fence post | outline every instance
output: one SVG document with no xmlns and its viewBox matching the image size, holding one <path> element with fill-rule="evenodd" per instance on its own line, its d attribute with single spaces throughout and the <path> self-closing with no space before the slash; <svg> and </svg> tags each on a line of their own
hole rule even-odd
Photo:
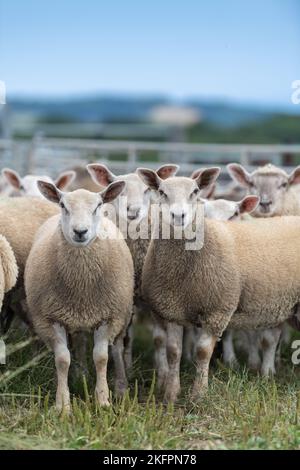
<svg viewBox="0 0 300 470">
<path fill-rule="evenodd" d="M 250 163 L 249 159 L 250 161 L 250 154 L 248 150 L 242 150 L 241 153 L 240 161 L 241 165 L 248 167 Z"/>
<path fill-rule="evenodd" d="M 137 153 L 136 148 L 134 145 L 130 145 L 128 148 L 128 171 L 133 171 L 131 170 L 135 169 L 137 160 Z"/>
</svg>

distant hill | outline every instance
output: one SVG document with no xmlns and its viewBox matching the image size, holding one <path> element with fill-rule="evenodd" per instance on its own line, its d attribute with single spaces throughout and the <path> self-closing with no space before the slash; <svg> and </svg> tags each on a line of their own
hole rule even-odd
<svg viewBox="0 0 300 470">
<path fill-rule="evenodd" d="M 86 97 L 62 99 L 11 98 L 8 105 L 13 115 L 26 115 L 38 120 L 53 122 L 59 122 L 63 121 L 68 122 L 148 122 L 151 111 L 158 106 L 179 103 L 167 97 L 161 96 L 153 96 L 149 97 L 139 96 L 105 96 L 97 95 Z M 180 104 L 193 108 L 198 111 L 204 121 L 210 124 L 222 127 L 234 127 L 269 118 L 275 110 L 245 105 L 240 105 L 196 99 L 190 99 L 185 101 L 180 102 Z M 292 110 L 296 113 L 296 108 Z"/>
</svg>

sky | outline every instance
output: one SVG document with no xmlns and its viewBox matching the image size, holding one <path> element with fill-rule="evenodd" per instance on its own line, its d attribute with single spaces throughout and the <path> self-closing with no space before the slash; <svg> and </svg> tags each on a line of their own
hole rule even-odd
<svg viewBox="0 0 300 470">
<path fill-rule="evenodd" d="M 0 80 L 5 80 L 8 96 L 16 95 L 63 96 L 99 93 L 120 94 L 166 94 L 179 100 L 190 97 L 227 100 L 265 105 L 289 106 L 292 82 L 300 78 L 300 0 L 150 0 L 50 0 L 0 0 Z"/>
</svg>

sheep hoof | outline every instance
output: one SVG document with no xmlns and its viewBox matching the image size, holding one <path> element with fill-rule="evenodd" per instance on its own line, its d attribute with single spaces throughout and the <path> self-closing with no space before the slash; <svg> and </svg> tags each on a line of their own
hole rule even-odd
<svg viewBox="0 0 300 470">
<path fill-rule="evenodd" d="M 70 415 L 71 411 L 71 407 L 70 403 L 63 404 L 61 401 L 57 401 L 56 404 L 56 410 L 59 414 L 66 415 Z"/>
<path fill-rule="evenodd" d="M 97 390 L 97 388 L 96 387 L 95 394 L 97 404 L 101 407 L 110 407 L 110 401 L 109 403 L 108 393 L 102 390 L 103 391 Z"/>
<path fill-rule="evenodd" d="M 180 387 L 167 387 L 165 391 L 164 398 L 164 402 L 167 403 L 175 403 L 180 393 Z"/>
</svg>

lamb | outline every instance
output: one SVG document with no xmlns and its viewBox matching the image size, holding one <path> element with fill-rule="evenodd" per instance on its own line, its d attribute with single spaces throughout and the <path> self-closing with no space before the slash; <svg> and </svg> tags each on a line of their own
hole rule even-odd
<svg viewBox="0 0 300 470">
<path fill-rule="evenodd" d="M 196 217 L 199 203 L 195 205 L 200 189 L 215 181 L 220 170 L 215 168 L 205 170 L 196 180 L 182 177 L 173 177 L 163 181 L 153 170 L 139 169 L 138 173 L 147 186 L 158 193 L 164 208 L 161 212 L 160 239 L 152 239 L 145 260 L 142 279 L 142 293 L 144 298 L 150 305 L 155 314 L 167 321 L 175 322 L 180 325 L 191 324 L 202 327 L 202 331 L 196 346 L 196 375 L 192 396 L 197 398 L 207 389 L 210 359 L 216 342 L 222 335 L 226 328 L 241 329 L 263 329 L 275 327 L 294 315 L 300 300 L 300 217 L 285 217 L 257 220 L 254 225 L 242 222 L 225 222 Z M 174 228 L 184 230 L 195 225 L 198 232 L 204 230 L 204 243 L 202 248 L 197 250 L 186 249 L 187 240 L 174 237 Z M 167 386 L 179 390 L 177 383 L 181 351 L 179 343 L 176 350 L 172 350 L 175 357 L 170 367 L 169 375 L 173 375 L 173 380 L 167 382 Z M 166 227 L 171 231 L 171 239 L 162 239 L 161 235 Z"/>
<path fill-rule="evenodd" d="M 260 167 L 250 174 L 240 165 L 235 164 L 229 164 L 227 168 L 230 175 L 234 181 L 250 194 L 257 194 L 260 198 L 260 203 L 256 210 L 251 214 L 255 217 L 269 217 L 289 215 L 300 215 L 300 196 L 299 192 L 300 174 L 300 166 L 296 168 L 289 175 L 283 170 L 275 166 L 270 164 Z M 282 331 L 282 341 L 288 342 L 290 327 L 286 324 L 281 327 L 276 328 L 272 331 L 260 332 L 257 334 L 254 332 L 247 332 L 246 342 L 244 341 L 248 354 L 248 364 L 251 369 L 258 370 L 262 367 L 262 373 L 265 375 L 275 373 L 275 354 L 279 338 Z M 271 361 L 261 363 L 259 349 L 262 349 L 264 357 L 269 357 Z M 280 362 L 280 346 L 277 351 L 277 362 Z M 270 352 L 270 347 L 273 351 L 273 358 Z"/>
<path fill-rule="evenodd" d="M 120 204 L 118 199 L 114 201 L 114 209 L 119 217 L 119 221 L 118 225 L 122 232 L 125 238 L 133 258 L 135 274 L 135 293 L 134 304 L 137 311 L 147 312 L 147 316 L 151 319 L 151 313 L 148 306 L 141 302 L 141 284 L 143 263 L 146 255 L 150 240 L 150 225 L 148 220 L 148 216 L 151 200 L 151 192 L 140 178 L 137 173 L 130 173 L 125 175 L 115 176 L 104 164 L 89 164 L 87 168 L 94 181 L 102 187 L 106 187 L 114 181 L 125 180 L 125 188 L 122 194 L 125 203 Z M 152 330 L 155 348 L 155 363 L 158 375 L 157 380 L 158 389 L 162 388 L 167 372 L 168 366 L 166 352 L 166 335 L 163 326 L 159 322 L 154 322 L 152 326 Z M 130 371 L 132 364 L 132 352 L 133 332 L 132 323 L 128 329 L 125 344 L 125 350 L 124 357 L 126 370 Z M 178 165 L 167 164 L 160 167 L 157 172 L 163 180 L 175 174 L 179 169 Z M 146 223 L 146 238 L 140 237 L 130 238 L 130 234 L 127 234 L 127 229 L 140 230 Z"/>
<path fill-rule="evenodd" d="M 1 312 L 1 329 L 5 332 L 9 327 L 15 312 L 27 323 L 29 321 L 25 311 L 20 306 L 19 301 L 24 300 L 23 283 L 23 277 L 26 261 L 32 245 L 34 237 L 39 227 L 50 217 L 58 213 L 58 209 L 56 205 L 47 201 L 35 197 L 17 198 L 2 197 L 0 201 L 0 232 L 6 239 L 12 248 L 17 264 L 19 273 L 17 285 L 6 295 L 5 299 L 4 306 Z M 18 300 L 17 304 L 15 299 Z"/>
<path fill-rule="evenodd" d="M 109 392 L 107 382 L 108 345 L 120 340 L 131 318 L 134 279 L 133 264 L 130 252 L 121 234 L 114 224 L 105 217 L 100 209 L 104 203 L 111 203 L 121 192 L 126 184 L 122 181 L 113 182 L 102 193 L 94 193 L 81 189 L 68 193 L 61 192 L 52 184 L 39 181 L 38 186 L 43 195 L 49 200 L 59 205 L 62 213 L 53 217 L 46 222 L 38 232 L 27 261 L 25 272 L 25 287 L 28 307 L 34 328 L 39 336 L 54 351 L 58 382 L 56 398 L 56 406 L 59 411 L 70 408 L 70 397 L 68 385 L 68 372 L 70 364 L 70 354 L 67 343 L 67 333 L 73 333 L 84 330 L 94 330 L 94 345 L 93 356 L 97 377 L 95 393 L 98 403 L 105 406 L 109 404 Z"/>
<path fill-rule="evenodd" d="M 9 292 L 15 285 L 17 281 L 18 273 L 18 269 L 16 260 L 12 249 L 10 245 L 4 236 L 0 235 L 0 311 L 2 308 L 5 293 Z"/>
<path fill-rule="evenodd" d="M 27 175 L 21 178 L 17 171 L 7 168 L 2 169 L 2 175 L 5 179 L 8 185 L 4 192 L 8 196 L 17 196 L 38 197 L 42 197 L 38 189 L 37 184 L 37 180 L 43 180 L 48 182 L 53 183 L 53 179 L 48 176 Z M 55 185 L 60 189 L 63 190 L 67 188 L 75 178 L 75 171 L 67 171 L 62 173 L 61 173 L 55 181 Z"/>
</svg>

